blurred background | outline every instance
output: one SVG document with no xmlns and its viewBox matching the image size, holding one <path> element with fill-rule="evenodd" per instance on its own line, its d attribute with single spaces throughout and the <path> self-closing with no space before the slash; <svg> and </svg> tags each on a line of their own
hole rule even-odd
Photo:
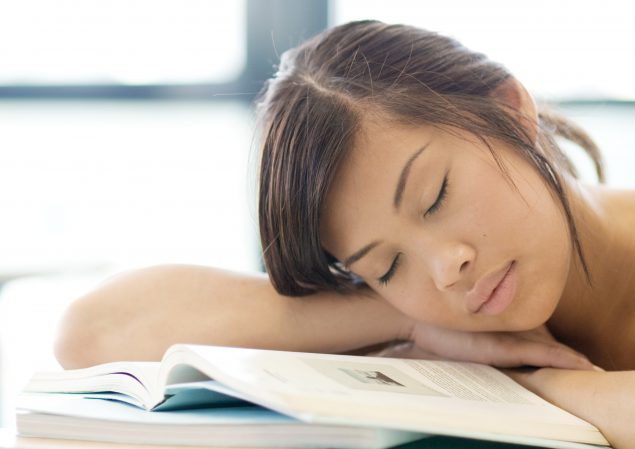
<svg viewBox="0 0 635 449">
<path fill-rule="evenodd" d="M 0 287 L 0 397 L 4 425 L 11 427 L 15 394 L 32 369 L 55 366 L 50 349 L 57 319 L 67 303 L 113 272 L 150 264 L 185 263 L 213 265 L 236 270 L 261 269 L 255 215 L 254 163 L 257 145 L 251 103 L 265 80 L 273 73 L 280 53 L 327 27 L 352 20 L 369 18 L 411 24 L 447 34 L 505 64 L 539 100 L 547 101 L 584 126 L 605 152 L 610 186 L 635 187 L 635 88 L 634 77 L 635 31 L 631 2 L 612 0 L 511 2 L 503 0 L 389 0 L 0 0 Z M 576 149 L 568 147 L 586 179 L 594 180 L 591 163 Z"/>
</svg>

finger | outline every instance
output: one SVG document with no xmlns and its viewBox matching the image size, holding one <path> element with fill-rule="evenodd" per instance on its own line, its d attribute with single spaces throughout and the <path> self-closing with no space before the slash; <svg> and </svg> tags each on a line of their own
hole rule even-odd
<svg viewBox="0 0 635 449">
<path fill-rule="evenodd" d="M 531 331 L 517 332 L 513 334 L 521 338 L 538 342 L 547 343 L 551 343 L 558 342 L 549 332 L 546 328 L 542 329 L 539 328 Z"/>
<path fill-rule="evenodd" d="M 585 355 L 564 344 L 557 341 L 549 333 L 550 340 L 546 341 L 540 340 L 526 339 L 531 343 L 535 343 L 535 350 L 541 352 L 541 345 L 545 345 L 543 356 L 545 361 L 551 365 L 544 365 L 558 368 L 569 369 L 581 369 L 583 370 L 598 369 Z"/>
<path fill-rule="evenodd" d="M 504 335 L 498 342 L 490 342 L 488 347 L 490 363 L 496 366 L 506 367 L 523 366 L 552 367 L 566 369 L 570 369 L 593 370 L 593 365 L 586 357 L 566 346 L 558 343 L 547 343 L 518 339 Z"/>
<path fill-rule="evenodd" d="M 440 360 L 440 357 L 430 352 L 418 347 L 413 342 L 409 342 L 396 345 L 394 345 L 377 352 L 368 354 L 377 357 L 385 357 L 394 358 L 413 359 Z"/>
<path fill-rule="evenodd" d="M 471 333 L 468 339 L 461 337 L 461 344 L 445 344 L 444 356 L 451 359 L 477 362 L 505 368 L 522 366 L 553 367 L 571 369 L 592 369 L 592 365 L 585 357 L 566 346 L 554 341 L 545 342 L 522 338 L 516 334 L 494 333 Z M 450 337 L 445 343 L 450 343 Z"/>
<path fill-rule="evenodd" d="M 447 359 L 482 363 L 504 368 L 521 366 L 552 367 L 570 369 L 580 369 L 589 370 L 594 368 L 587 358 L 553 339 L 546 328 L 523 332 L 512 333 L 494 332 L 461 332 L 427 326 L 419 329 L 415 337 L 417 346 Z"/>
</svg>

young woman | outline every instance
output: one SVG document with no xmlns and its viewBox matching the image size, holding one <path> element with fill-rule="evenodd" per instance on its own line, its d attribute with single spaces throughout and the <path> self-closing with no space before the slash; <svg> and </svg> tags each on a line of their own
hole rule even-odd
<svg viewBox="0 0 635 449">
<path fill-rule="evenodd" d="M 579 144 L 594 159 L 600 180 L 604 179 L 599 151 L 582 130 L 558 116 L 538 109 L 528 92 L 506 69 L 451 39 L 411 27 L 359 21 L 331 29 L 283 55 L 278 74 L 268 82 L 259 103 L 263 134 L 259 184 L 259 220 L 267 276 L 239 275 L 209 268 L 181 266 L 157 267 L 121 275 L 76 302 L 66 314 L 56 348 L 62 365 L 75 367 L 117 359 L 157 359 L 169 344 L 180 342 L 237 345 L 307 351 L 346 352 L 400 339 L 413 344 L 391 353 L 412 356 L 420 355 L 477 361 L 504 367 L 531 365 L 544 368 L 512 375 L 540 394 L 599 426 L 614 446 L 631 447 L 635 438 L 630 419 L 635 409 L 635 323 L 635 280 L 628 269 L 635 260 L 635 193 L 580 183 L 574 168 L 555 142 L 556 135 Z"/>
</svg>

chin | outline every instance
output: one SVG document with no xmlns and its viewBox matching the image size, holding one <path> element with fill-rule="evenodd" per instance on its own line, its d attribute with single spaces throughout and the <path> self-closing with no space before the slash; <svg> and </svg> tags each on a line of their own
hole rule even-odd
<svg viewBox="0 0 635 449">
<path fill-rule="evenodd" d="M 513 301 L 505 311 L 496 317 L 501 331 L 525 331 L 534 329 L 547 323 L 554 313 L 564 290 L 564 277 L 553 275 L 561 271 L 561 265 L 551 267 L 548 272 L 534 273 L 530 278 L 537 281 L 528 286 L 528 282 L 521 282 Z"/>
<path fill-rule="evenodd" d="M 546 301 L 548 300 L 520 302 L 516 297 L 516 304 L 511 304 L 509 308 L 499 315 L 493 316 L 480 316 L 462 330 L 469 331 L 506 332 L 518 332 L 531 330 L 543 325 L 546 323 L 553 313 L 558 301 Z"/>
<path fill-rule="evenodd" d="M 506 328 L 502 330 L 513 331 L 525 331 L 534 329 L 545 324 L 553 314 L 557 305 L 557 301 L 544 298 L 550 298 L 554 295 L 547 295 L 541 294 L 539 299 L 534 298 L 530 299 L 524 303 L 519 303 L 517 307 L 512 307 L 505 313 L 500 316 L 501 322 Z"/>
</svg>

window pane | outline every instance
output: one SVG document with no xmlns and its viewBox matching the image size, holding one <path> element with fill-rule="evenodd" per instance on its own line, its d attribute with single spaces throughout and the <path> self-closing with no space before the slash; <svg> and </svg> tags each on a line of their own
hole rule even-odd
<svg viewBox="0 0 635 449">
<path fill-rule="evenodd" d="M 245 61 L 245 0 L 43 0 L 5 0 L 0 3 L 0 84 L 138 84 L 220 82 L 232 80 L 241 72 Z"/>
<path fill-rule="evenodd" d="M 477 51 L 484 52 L 493 59 L 504 64 L 537 96 L 551 98 L 596 98 L 635 99 L 635 84 L 633 80 L 635 64 L 631 55 L 635 54 L 635 28 L 632 24 L 635 11 L 635 4 L 616 0 L 594 1 L 566 1 L 536 0 L 529 2 L 516 2 L 504 0 L 454 0 L 440 1 L 393 0 L 389 2 L 368 0 L 333 0 L 332 22 L 337 24 L 353 20 L 372 18 L 392 23 L 407 23 L 455 37 L 465 45 Z"/>
<path fill-rule="evenodd" d="M 152 102 L 120 101 L 0 101 L 0 135 L 2 139 L 0 174 L 0 249 L 0 275 L 48 272 L 105 267 L 109 269 L 125 269 L 135 266 L 178 262 L 210 265 L 239 270 L 258 269 L 258 242 L 253 209 L 256 197 L 251 184 L 249 157 L 254 131 L 248 106 L 238 101 L 207 102 L 191 101 Z"/>
</svg>

